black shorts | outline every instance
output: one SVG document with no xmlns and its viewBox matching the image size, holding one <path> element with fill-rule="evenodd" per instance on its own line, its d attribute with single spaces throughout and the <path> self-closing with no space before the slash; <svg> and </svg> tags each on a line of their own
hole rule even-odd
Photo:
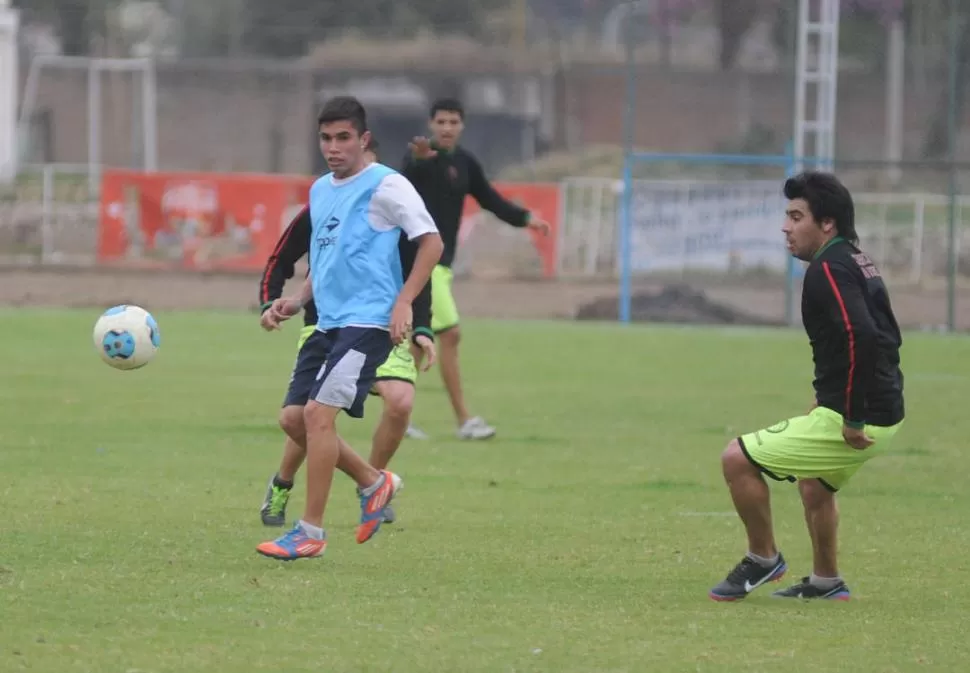
<svg viewBox="0 0 970 673">
<path fill-rule="evenodd" d="M 324 405 L 344 409 L 351 417 L 362 418 L 364 414 L 364 405 L 368 392 L 375 381 L 377 369 L 387 358 L 392 348 L 389 332 L 378 328 L 344 327 L 324 331 L 316 330 L 305 342 L 299 351 L 283 406 L 305 406 L 310 399 Z"/>
</svg>

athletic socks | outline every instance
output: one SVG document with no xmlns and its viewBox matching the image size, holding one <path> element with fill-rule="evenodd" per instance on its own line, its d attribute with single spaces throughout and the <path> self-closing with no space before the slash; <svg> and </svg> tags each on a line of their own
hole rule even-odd
<svg viewBox="0 0 970 673">
<path fill-rule="evenodd" d="M 366 488 L 361 489 L 361 496 L 368 497 L 374 494 L 383 483 L 385 479 L 385 475 L 381 472 L 379 479 L 375 483 L 370 486 Z"/>
<path fill-rule="evenodd" d="M 766 569 L 770 569 L 777 565 L 779 560 L 779 554 L 776 552 L 771 558 L 759 556 L 749 551 L 748 551 L 745 556 Z"/>
<path fill-rule="evenodd" d="M 817 576 L 813 573 L 808 580 L 810 584 L 824 591 L 830 591 L 844 582 L 840 577 L 829 578 Z"/>
<path fill-rule="evenodd" d="M 309 538 L 316 540 L 320 540 L 324 539 L 324 531 L 321 527 L 314 526 L 302 520 L 298 523 Z"/>
</svg>

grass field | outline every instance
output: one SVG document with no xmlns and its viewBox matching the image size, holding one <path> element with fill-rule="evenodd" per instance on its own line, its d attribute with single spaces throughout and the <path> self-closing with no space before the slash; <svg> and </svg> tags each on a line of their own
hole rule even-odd
<svg viewBox="0 0 970 673">
<path fill-rule="evenodd" d="M 488 444 L 456 442 L 438 375 L 421 380 L 415 421 L 435 439 L 406 442 L 394 464 L 407 483 L 397 506 L 400 521 L 363 546 L 353 543 L 358 508 L 350 481 L 338 475 L 329 517 L 330 547 L 325 558 L 284 565 L 256 555 L 254 546 L 272 534 L 260 526 L 257 510 L 282 446 L 275 418 L 294 352 L 296 325 L 275 336 L 260 332 L 251 314 L 159 314 L 163 343 L 158 359 L 143 371 L 119 372 L 100 364 L 89 337 L 96 311 L 0 311 L 0 508 L 0 671 L 66 672 L 502 672 L 959 671 L 970 654 L 964 628 L 970 611 L 967 457 L 970 339 L 909 335 L 903 351 L 910 419 L 890 453 L 866 465 L 842 496 L 842 570 L 855 595 L 849 604 L 806 604 L 772 599 L 766 589 L 740 604 L 715 604 L 706 593 L 740 558 L 745 544 L 720 476 L 719 453 L 731 436 L 802 411 L 811 399 L 809 350 L 800 332 L 475 322 L 467 326 L 465 370 L 474 407 L 498 425 L 500 436 Z M 796 492 L 788 484 L 773 486 L 779 538 L 794 580 L 809 572 L 810 553 Z M 372 402 L 363 423 L 342 418 L 341 431 L 362 451 L 381 406 Z M 302 510 L 303 478 L 290 511 Z"/>
</svg>

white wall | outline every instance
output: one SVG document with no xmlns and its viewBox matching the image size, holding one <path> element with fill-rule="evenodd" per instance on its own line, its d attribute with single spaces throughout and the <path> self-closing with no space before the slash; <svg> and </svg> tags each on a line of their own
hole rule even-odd
<svg viewBox="0 0 970 673">
<path fill-rule="evenodd" d="M 0 0 L 0 183 L 10 182 L 17 172 L 17 130 L 18 96 L 18 42 L 19 14 L 9 7 L 9 0 Z"/>
</svg>

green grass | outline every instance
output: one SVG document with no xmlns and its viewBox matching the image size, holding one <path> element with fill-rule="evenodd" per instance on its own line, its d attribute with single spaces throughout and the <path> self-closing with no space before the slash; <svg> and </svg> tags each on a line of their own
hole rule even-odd
<svg viewBox="0 0 970 673">
<path fill-rule="evenodd" d="M 397 507 L 400 520 L 364 546 L 353 543 L 357 508 L 350 481 L 338 475 L 329 517 L 330 547 L 325 558 L 285 565 L 257 556 L 253 547 L 270 534 L 259 525 L 257 509 L 282 445 L 274 420 L 292 361 L 296 330 L 264 335 L 250 314 L 158 314 L 164 342 L 157 360 L 144 370 L 120 373 L 100 364 L 89 338 L 94 312 L 0 311 L 0 510 L 0 671 L 186 673 L 285 671 L 413 672 L 879 671 L 962 671 L 970 653 L 963 627 L 970 609 L 966 421 L 970 340 L 910 334 L 904 352 L 909 418 L 891 453 L 866 465 L 842 496 L 842 570 L 855 594 L 850 604 L 807 604 L 777 601 L 763 591 L 741 604 L 715 604 L 706 593 L 740 557 L 745 545 L 719 473 L 719 452 L 732 435 L 798 413 L 810 402 L 810 356 L 803 334 L 787 331 L 659 329 L 543 323 L 471 323 L 467 326 L 465 372 L 473 407 L 498 425 L 501 435 L 489 444 L 455 442 L 438 376 L 421 380 L 415 421 L 436 438 L 428 442 L 406 441 L 394 465 L 407 482 Z M 794 579 L 809 571 L 810 553 L 794 488 L 774 485 L 777 531 Z M 362 451 L 381 406 L 373 402 L 363 423 L 341 418 L 341 431 Z M 292 513 L 302 508 L 302 477 Z"/>
</svg>

